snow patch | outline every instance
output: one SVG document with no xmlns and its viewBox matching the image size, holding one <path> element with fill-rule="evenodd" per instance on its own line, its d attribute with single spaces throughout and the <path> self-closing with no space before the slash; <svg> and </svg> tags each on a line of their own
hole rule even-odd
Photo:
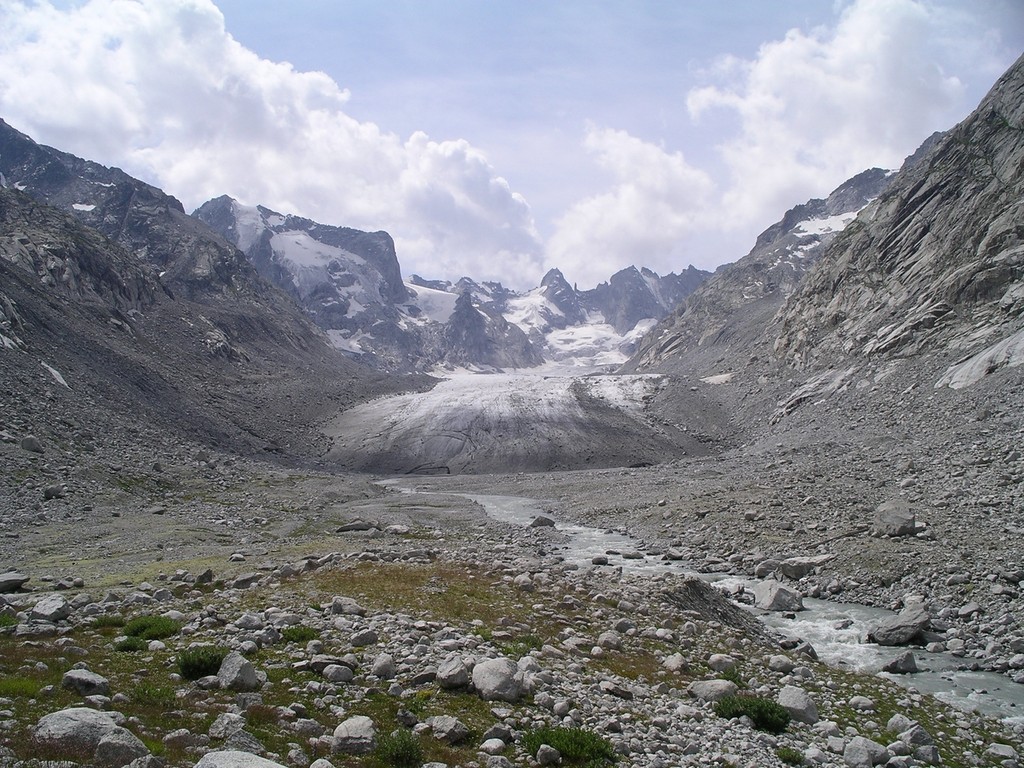
<svg viewBox="0 0 1024 768">
<path fill-rule="evenodd" d="M 731 372 L 722 374 L 714 375 L 701 378 L 700 381 L 708 384 L 715 385 L 727 384 L 731 382 L 735 374 L 734 372 Z"/>
<path fill-rule="evenodd" d="M 414 298 L 411 304 L 418 308 L 426 320 L 446 324 L 454 311 L 457 295 L 444 291 L 425 287 L 406 282 L 404 284 L 406 288 Z"/>
<path fill-rule="evenodd" d="M 95 209 L 95 204 L 76 203 L 72 204 L 72 208 L 77 211 L 85 212 L 89 212 Z"/>
<path fill-rule="evenodd" d="M 357 355 L 362 355 L 366 352 L 359 343 L 362 336 L 351 337 L 347 336 L 347 331 L 331 329 L 326 331 L 330 342 L 332 346 L 341 351 Z"/>
<path fill-rule="evenodd" d="M 257 207 L 243 205 L 233 200 L 232 205 L 232 211 L 235 221 L 235 226 L 238 239 L 237 247 L 245 253 L 258 240 L 265 228 L 261 215 Z"/>
<path fill-rule="evenodd" d="M 857 217 L 857 212 L 849 212 L 835 215 L 830 217 L 811 219 L 800 222 L 793 229 L 794 234 L 802 236 L 820 235 L 840 232 Z"/>
<path fill-rule="evenodd" d="M 56 382 L 66 388 L 70 389 L 68 383 L 60 372 L 45 362 L 41 362 L 42 367 L 46 369 Z"/>
<path fill-rule="evenodd" d="M 1012 335 L 961 362 L 950 367 L 934 386 L 938 388 L 946 386 L 952 389 L 961 389 L 973 385 L 988 375 L 1004 367 L 1014 367 L 1024 364 L 1024 328 Z"/>
</svg>

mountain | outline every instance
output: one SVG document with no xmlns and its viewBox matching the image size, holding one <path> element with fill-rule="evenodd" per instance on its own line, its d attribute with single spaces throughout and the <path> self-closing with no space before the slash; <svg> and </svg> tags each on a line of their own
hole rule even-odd
<svg viewBox="0 0 1024 768">
<path fill-rule="evenodd" d="M 290 298 L 261 278 L 243 254 L 184 211 L 176 199 L 122 172 L 39 145 L 0 121 L 0 356 L 0 384 L 11 396 L 4 404 L 6 428 L 33 433 L 44 442 L 95 442 L 101 433 L 117 443 L 144 429 L 155 442 L 182 440 L 246 454 L 279 453 L 298 461 L 314 459 L 322 448 L 315 422 L 322 412 L 419 382 L 393 382 L 342 357 Z"/>
<path fill-rule="evenodd" d="M 712 277 L 698 287 L 666 318 L 645 337 L 629 365 L 633 368 L 653 367 L 665 361 L 686 356 L 717 362 L 756 338 L 828 245 L 856 218 L 856 214 L 883 191 L 892 179 L 888 172 L 875 168 L 863 172 L 840 185 L 826 199 L 812 199 L 787 211 L 781 220 L 760 234 L 750 252 L 736 262 L 720 267 Z"/>
<path fill-rule="evenodd" d="M 537 289 L 520 294 L 494 282 L 477 282 L 466 276 L 454 283 L 413 276 L 404 282 L 393 240 L 386 232 L 367 232 L 317 223 L 297 216 L 281 214 L 263 206 L 246 206 L 225 195 L 205 203 L 192 214 L 242 250 L 261 275 L 295 298 L 338 348 L 366 363 L 392 372 L 427 371 L 436 368 L 530 368 L 549 362 L 587 366 L 614 366 L 624 361 L 644 332 L 709 275 L 692 267 L 681 274 L 662 277 L 647 269 L 626 268 L 592 291 L 576 291 L 557 270 L 550 270 Z"/>
<path fill-rule="evenodd" d="M 878 195 L 839 231 L 816 245 L 813 265 L 796 243 L 811 226 L 804 211 L 796 209 L 763 235 L 749 256 L 720 270 L 647 338 L 626 369 L 667 371 L 728 386 L 720 388 L 720 398 L 729 401 L 750 436 L 761 426 L 820 429 L 823 419 L 840 430 L 854 423 L 889 434 L 899 424 L 940 453 L 951 435 L 968 433 L 972 413 L 1005 414 L 1016 409 L 1024 350 L 1024 82 L 1024 56 L 996 84 L 974 112 L 951 131 L 930 137 L 893 177 L 875 181 L 851 197 L 855 204 Z M 1012 454 L 1011 443 L 992 437 L 991 448 Z M 948 390 L 964 392 L 957 399 L 941 393 Z"/>
</svg>

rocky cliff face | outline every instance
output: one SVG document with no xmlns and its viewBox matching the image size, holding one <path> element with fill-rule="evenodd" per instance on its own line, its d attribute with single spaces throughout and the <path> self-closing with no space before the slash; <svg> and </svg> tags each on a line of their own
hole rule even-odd
<svg viewBox="0 0 1024 768">
<path fill-rule="evenodd" d="M 965 386 L 1000 367 L 1024 362 L 1024 74 L 1024 58 L 999 81 L 972 115 L 933 143 L 913 165 L 904 168 L 890 187 L 840 236 L 779 313 L 774 351 L 786 364 L 801 370 L 829 369 L 863 359 L 878 361 L 940 353 L 956 358 L 938 384 Z"/>
<path fill-rule="evenodd" d="M 783 218 L 760 235 L 751 251 L 737 262 L 720 267 L 712 277 L 696 288 L 683 303 L 644 338 L 629 367 L 644 368 L 686 357 L 698 357 L 712 364 L 752 344 L 827 245 L 856 217 L 858 211 L 887 186 L 891 176 L 881 169 L 870 169 L 848 180 L 824 199 L 813 199 L 788 211 Z"/>
<path fill-rule="evenodd" d="M 311 428 L 319 410 L 389 391 L 392 384 L 342 358 L 289 298 L 260 278 L 244 256 L 200 222 L 185 215 L 173 199 L 122 173 L 42 147 L 1 125 L 4 188 L 0 188 L 0 388 L 8 394 L 0 405 L 0 420 L 8 428 L 33 432 L 43 442 L 90 444 L 100 435 L 111 445 L 131 444 L 141 428 L 153 432 L 151 442 L 187 440 L 242 453 L 283 452 L 298 460 L 316 456 L 318 433 Z"/>
<path fill-rule="evenodd" d="M 38 144 L 0 120 L 0 173 L 7 185 L 72 215 L 160 270 L 162 282 L 176 293 L 191 296 L 206 294 L 223 295 L 253 292 L 265 296 L 265 284 L 253 281 L 254 269 L 237 250 L 185 213 L 178 200 L 116 168 L 111 168 Z"/>
</svg>

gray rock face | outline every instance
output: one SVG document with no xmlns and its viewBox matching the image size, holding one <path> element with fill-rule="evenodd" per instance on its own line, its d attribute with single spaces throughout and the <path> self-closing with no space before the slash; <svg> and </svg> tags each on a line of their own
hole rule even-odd
<svg viewBox="0 0 1024 768">
<path fill-rule="evenodd" d="M 817 706 L 807 691 L 797 686 L 787 685 L 779 692 L 778 703 L 789 712 L 790 716 L 796 721 L 812 725 L 819 720 Z"/>
<path fill-rule="evenodd" d="M 91 696 L 95 695 L 106 696 L 110 693 L 109 681 L 99 674 L 83 669 L 73 669 L 65 673 L 62 679 L 62 686 L 71 689 L 84 696 Z"/>
<path fill-rule="evenodd" d="M 737 693 L 739 687 L 734 683 L 727 680 L 702 680 L 695 681 L 688 686 L 687 691 L 689 695 L 704 701 L 716 702 L 726 697 Z"/>
<path fill-rule="evenodd" d="M 224 659 L 218 671 L 217 676 L 223 688 L 240 692 L 249 692 L 258 690 L 260 686 L 254 665 L 237 652 L 231 652 Z"/>
<path fill-rule="evenodd" d="M 875 510 L 875 518 L 871 533 L 875 536 L 883 536 L 898 537 L 915 534 L 916 529 L 916 515 L 914 509 L 906 502 L 899 499 L 882 503 Z"/>
<path fill-rule="evenodd" d="M 850 768 L 871 768 L 877 765 L 883 765 L 889 760 L 889 754 L 887 748 L 883 745 L 861 736 L 855 736 L 848 743 L 843 752 L 844 765 Z"/>
<path fill-rule="evenodd" d="M 62 597 L 58 595 L 50 595 L 37 602 L 31 609 L 30 614 L 32 618 L 52 622 L 57 622 L 67 618 L 71 615 L 72 609 L 71 605 Z"/>
<path fill-rule="evenodd" d="M 208 752 L 195 764 L 194 768 L 285 768 L 281 764 L 248 752 L 225 750 Z"/>
<path fill-rule="evenodd" d="M 29 577 L 14 571 L 10 571 L 0 574 L 0 594 L 7 594 L 17 592 L 29 581 Z"/>
<path fill-rule="evenodd" d="M 1020 98 L 1024 67 L 1019 59 L 992 89 L 972 115 L 937 140 L 914 163 L 906 165 L 849 234 L 837 240 L 780 313 L 781 324 L 775 349 L 781 358 L 799 367 L 849 364 L 850 355 L 869 355 L 874 359 L 914 355 L 925 349 L 950 349 L 955 360 L 990 347 L 1020 332 L 1024 251 L 1019 227 L 1020 201 L 1024 192 L 1024 139 L 1017 128 L 1024 117 L 1024 104 Z M 956 364 L 940 385 L 969 386 L 971 377 L 959 378 Z M 977 372 L 979 376 L 990 375 L 999 365 Z M 999 361 L 1005 366 L 1015 360 L 1012 356 Z"/>
<path fill-rule="evenodd" d="M 833 218 L 842 214 L 850 214 L 843 219 L 847 222 L 891 181 L 884 170 L 875 168 L 853 177 L 831 193 L 826 200 L 813 199 L 788 211 L 781 221 L 764 231 L 748 254 L 734 263 L 723 267 L 691 293 L 679 307 L 643 339 L 629 365 L 641 368 L 650 367 L 683 355 L 700 354 L 717 361 L 725 347 L 734 348 L 739 341 L 757 339 L 829 243 L 834 240 L 844 225 Z M 821 224 L 827 220 L 833 221 L 830 225 Z M 720 341 L 727 346 L 716 347 Z"/>
<path fill-rule="evenodd" d="M 368 717 L 359 715 L 348 718 L 337 726 L 333 734 L 332 751 L 336 754 L 366 754 L 374 749 L 376 742 L 376 728 L 372 720 Z"/>
<path fill-rule="evenodd" d="M 774 580 L 767 580 L 754 585 L 755 606 L 763 610 L 774 611 L 798 611 L 803 610 L 802 596 L 799 592 Z"/>
<path fill-rule="evenodd" d="M 104 768 L 120 768 L 135 759 L 149 754 L 148 750 L 138 737 L 117 724 L 109 713 L 83 708 L 71 708 L 46 715 L 37 724 L 33 730 L 33 736 L 40 746 L 60 754 L 91 755 L 93 760 Z"/>
<path fill-rule="evenodd" d="M 904 609 L 901 613 L 883 620 L 869 630 L 868 639 L 880 645 L 891 646 L 905 645 L 918 639 L 923 631 L 927 629 L 930 624 L 931 618 L 923 605 L 915 605 Z"/>
<path fill-rule="evenodd" d="M 486 701 L 497 701 L 516 702 L 523 694 L 523 679 L 522 674 L 515 662 L 506 658 L 482 660 L 473 667 L 472 682 L 479 696 Z"/>
<path fill-rule="evenodd" d="M 453 689 L 462 688 L 468 686 L 470 681 L 470 676 L 469 671 L 459 656 L 451 656 L 440 663 L 437 668 L 436 676 L 436 680 L 439 686 L 444 689 Z"/>
<path fill-rule="evenodd" d="M 430 717 L 426 722 L 435 737 L 440 740 L 445 742 L 450 745 L 456 745 L 462 743 L 469 737 L 470 733 L 469 728 L 455 717 L 445 715 Z"/>
</svg>

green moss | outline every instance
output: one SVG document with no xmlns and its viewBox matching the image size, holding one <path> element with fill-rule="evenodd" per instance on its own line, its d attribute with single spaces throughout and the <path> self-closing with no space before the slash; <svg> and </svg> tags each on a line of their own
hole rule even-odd
<svg viewBox="0 0 1024 768">
<path fill-rule="evenodd" d="M 281 631 L 282 637 L 286 642 L 300 643 L 304 643 L 318 638 L 319 634 L 315 629 L 301 625 L 287 626 Z"/>
<path fill-rule="evenodd" d="M 797 749 L 787 746 L 780 746 L 776 752 L 777 757 L 784 763 L 790 765 L 799 766 L 804 764 L 803 754 Z"/>
</svg>

